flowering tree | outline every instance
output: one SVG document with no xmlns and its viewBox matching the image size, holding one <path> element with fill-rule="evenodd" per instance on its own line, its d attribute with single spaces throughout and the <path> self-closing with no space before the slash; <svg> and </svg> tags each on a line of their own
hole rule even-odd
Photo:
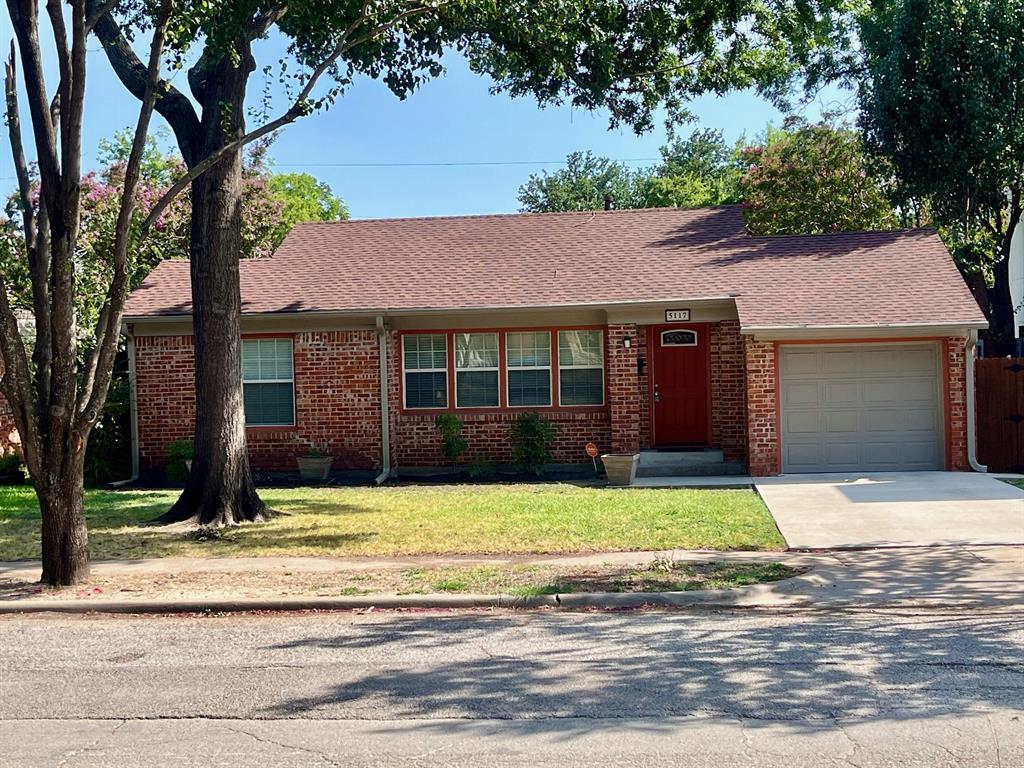
<svg viewBox="0 0 1024 768">
<path fill-rule="evenodd" d="M 864 152 L 859 134 L 852 130 L 822 123 L 813 125 L 798 124 L 787 129 L 768 131 L 761 143 L 745 148 L 742 157 L 747 166 L 741 185 L 748 229 L 757 235 L 798 234 L 887 229 L 900 223 L 885 190 L 875 174 Z"/>
</svg>

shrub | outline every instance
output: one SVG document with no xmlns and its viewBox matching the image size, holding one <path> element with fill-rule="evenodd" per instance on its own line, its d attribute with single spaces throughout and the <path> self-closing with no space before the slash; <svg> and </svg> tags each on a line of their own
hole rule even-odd
<svg viewBox="0 0 1024 768">
<path fill-rule="evenodd" d="M 0 454 L 0 482 L 7 482 L 20 483 L 24 482 L 24 475 L 22 471 L 22 461 L 19 453 L 12 453 L 8 454 Z"/>
<path fill-rule="evenodd" d="M 479 480 L 493 477 L 496 473 L 496 466 L 494 461 L 485 456 L 475 456 L 469 467 L 468 472 L 471 478 Z"/>
<path fill-rule="evenodd" d="M 172 442 L 168 448 L 169 462 L 165 470 L 166 479 L 170 483 L 176 485 L 184 484 L 188 477 L 188 469 L 185 461 L 192 461 L 194 452 L 192 440 L 179 439 Z"/>
<path fill-rule="evenodd" d="M 515 464 L 523 473 L 541 476 L 544 472 L 545 466 L 551 462 L 557 426 L 533 413 L 524 413 L 519 416 L 510 428 L 509 435 Z"/>
<path fill-rule="evenodd" d="M 435 427 L 441 435 L 441 451 L 446 460 L 454 467 L 460 457 L 468 448 L 468 442 L 462 437 L 463 421 L 454 414 L 444 413 L 438 415 L 435 420 Z"/>
</svg>

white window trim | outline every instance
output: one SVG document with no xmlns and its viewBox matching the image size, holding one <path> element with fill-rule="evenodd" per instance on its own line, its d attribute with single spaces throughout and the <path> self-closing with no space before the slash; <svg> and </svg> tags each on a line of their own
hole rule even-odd
<svg viewBox="0 0 1024 768">
<path fill-rule="evenodd" d="M 403 409 L 421 411 L 447 409 L 451 396 L 449 392 L 450 384 L 448 375 L 449 349 L 449 333 L 410 333 L 402 335 L 402 381 Z M 406 377 L 408 373 L 436 373 L 441 372 L 445 374 L 445 402 L 443 406 L 409 406 L 407 402 L 408 387 Z M 445 345 L 444 349 L 446 364 L 444 368 L 418 368 L 408 369 L 406 365 L 406 341 L 409 336 L 443 336 Z"/>
<path fill-rule="evenodd" d="M 675 328 L 662 331 L 659 338 L 659 342 L 662 347 L 694 347 L 699 346 L 699 333 L 697 330 L 689 328 Z M 665 344 L 664 339 L 667 334 L 677 333 L 682 332 L 692 333 L 694 339 L 693 343 L 681 344 Z"/>
<path fill-rule="evenodd" d="M 244 416 L 244 389 L 247 384 L 279 384 L 286 383 L 291 384 L 292 392 L 292 417 L 289 423 L 257 424 L 250 424 L 246 418 L 245 428 L 266 428 L 293 427 L 297 426 L 297 410 L 294 362 L 294 339 L 290 337 L 273 337 L 265 339 L 241 339 L 243 347 L 246 342 L 273 341 L 287 341 L 289 346 L 289 353 L 291 357 L 291 363 L 292 377 L 287 379 L 262 379 L 246 381 L 244 371 L 244 366 L 241 374 L 243 391 L 243 418 Z"/>
<path fill-rule="evenodd" d="M 506 385 L 505 390 L 506 403 L 509 409 L 522 409 L 549 408 L 554 406 L 554 381 L 552 359 L 552 335 L 550 331 L 510 330 L 505 332 L 505 357 L 504 361 L 506 372 L 505 380 Z M 512 333 L 531 334 L 546 333 L 549 339 L 549 364 L 545 366 L 510 366 L 508 358 L 509 349 L 508 335 Z M 545 404 L 534 404 L 512 405 L 510 394 L 510 371 L 528 371 L 530 370 L 547 370 L 549 374 L 549 401 Z"/>
<path fill-rule="evenodd" d="M 572 408 L 594 408 L 603 407 L 606 402 L 606 388 L 604 331 L 596 329 L 564 329 L 557 331 L 557 337 L 564 333 L 571 333 L 580 331 L 597 332 L 599 336 L 599 347 L 601 351 L 601 366 L 585 365 L 563 365 L 561 361 L 561 352 L 560 339 L 556 339 L 559 343 L 559 380 L 558 395 L 559 407 Z M 601 403 L 573 404 L 563 404 L 561 397 L 561 370 L 597 370 L 601 370 L 602 392 Z"/>
<path fill-rule="evenodd" d="M 500 333 L 491 331 L 458 331 L 453 333 L 453 349 L 455 353 L 454 369 L 455 373 L 455 383 L 454 400 L 456 409 L 467 409 L 471 410 L 482 409 L 492 410 L 501 408 L 501 375 L 500 371 L 501 363 Z M 458 401 L 458 376 L 460 372 L 496 372 L 498 376 L 497 398 L 498 402 L 494 405 L 482 406 L 461 406 Z M 457 363 L 458 352 L 457 347 L 457 335 L 486 335 L 493 336 L 497 345 L 498 365 L 493 367 L 459 367 Z"/>
</svg>

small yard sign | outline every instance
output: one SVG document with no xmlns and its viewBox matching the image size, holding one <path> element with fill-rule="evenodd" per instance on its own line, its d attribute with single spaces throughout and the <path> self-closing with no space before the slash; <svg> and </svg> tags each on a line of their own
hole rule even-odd
<svg viewBox="0 0 1024 768">
<path fill-rule="evenodd" d="M 688 322 L 690 319 L 690 309 L 670 309 L 665 311 L 665 322 Z"/>
</svg>

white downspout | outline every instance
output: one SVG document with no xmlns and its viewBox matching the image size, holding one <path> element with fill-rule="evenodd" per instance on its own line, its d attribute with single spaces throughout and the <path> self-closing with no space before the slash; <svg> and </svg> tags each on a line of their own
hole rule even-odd
<svg viewBox="0 0 1024 768">
<path fill-rule="evenodd" d="M 988 467 L 979 463 L 977 456 L 976 435 L 975 364 L 977 345 L 977 330 L 972 330 L 969 335 L 965 351 L 965 366 L 967 441 L 967 457 L 969 465 L 975 472 L 984 473 L 988 471 Z"/>
<path fill-rule="evenodd" d="M 386 481 L 392 473 L 390 454 L 389 388 L 388 383 L 388 374 L 387 333 L 382 316 L 377 316 L 376 325 L 379 349 L 379 371 L 381 410 L 382 464 L 381 472 L 375 479 L 375 483 L 379 485 Z"/>
</svg>

